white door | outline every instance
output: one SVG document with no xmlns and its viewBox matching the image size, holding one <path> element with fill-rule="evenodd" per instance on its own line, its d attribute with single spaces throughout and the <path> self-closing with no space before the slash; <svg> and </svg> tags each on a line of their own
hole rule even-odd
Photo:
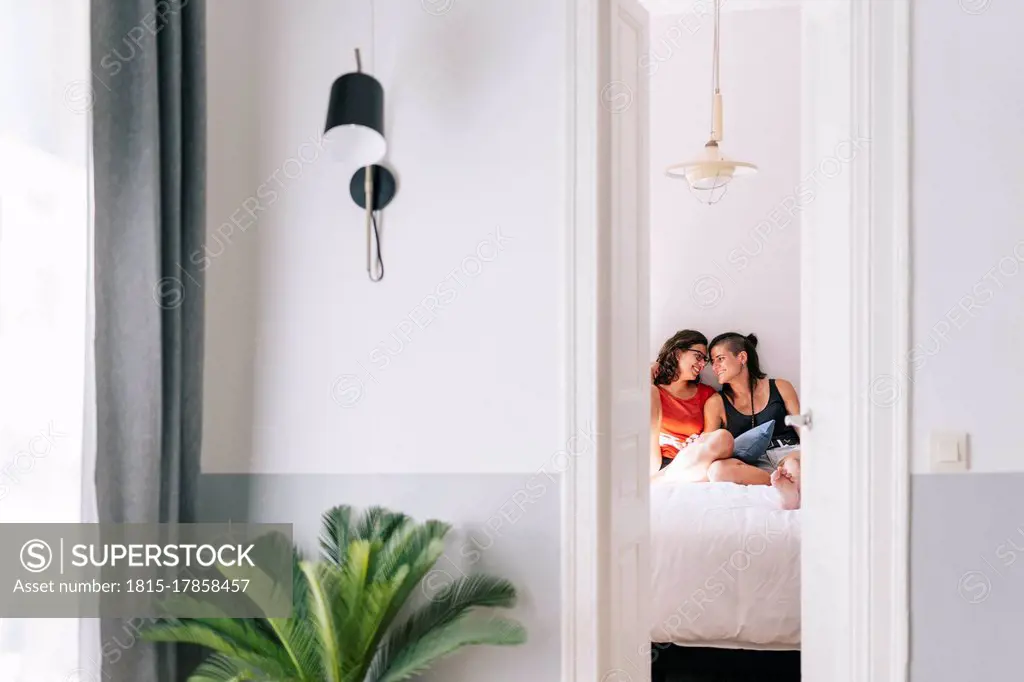
<svg viewBox="0 0 1024 682">
<path fill-rule="evenodd" d="M 801 353 L 802 411 L 811 416 L 811 426 L 802 430 L 802 664 L 804 680 L 839 682 L 906 680 L 907 655 L 907 421 L 908 227 L 908 103 L 909 3 L 904 0 L 881 2 L 803 2 L 803 171 L 808 199 L 801 211 Z"/>
<path fill-rule="evenodd" d="M 610 432 L 606 441 L 611 475 L 602 485 L 610 502 L 608 546 L 611 562 L 606 585 L 610 620 L 617 633 L 604 643 L 607 653 L 605 682 L 639 682 L 650 679 L 649 564 L 649 421 L 650 409 L 649 306 L 648 147 L 649 141 L 648 76 L 641 68 L 641 58 L 648 54 L 648 14 L 635 0 L 615 0 L 611 6 L 612 79 L 601 94 L 602 103 L 610 115 L 610 236 L 600 249 L 610 277 L 603 284 L 610 306 L 602 311 L 605 317 L 599 321 L 606 351 L 598 356 L 611 405 Z"/>
<path fill-rule="evenodd" d="M 802 523 L 804 542 L 802 560 L 802 648 L 814 656 L 802 656 L 803 678 L 810 680 L 841 680 L 852 663 L 848 647 L 834 647 L 846 637 L 839 631 L 849 620 L 848 592 L 851 562 L 848 528 L 827 528 L 839 518 L 847 518 L 849 486 L 831 484 L 828 477 L 840 475 L 847 481 L 851 473 L 848 465 L 852 451 L 850 378 L 852 357 L 850 320 L 852 307 L 851 268 L 850 190 L 855 168 L 849 163 L 834 177 L 824 178 L 819 170 L 810 186 L 815 198 L 801 209 L 801 407 L 812 418 L 811 428 L 802 428 Z M 804 43 L 802 177 L 807 177 L 850 133 L 850 82 L 835 75 L 849 71 L 849 39 L 844 22 L 826 20 L 828 14 L 849 9 L 846 3 L 819 3 L 820 9 L 803 4 Z M 809 60 L 808 54 L 831 54 L 833 59 Z M 833 96 L 821 97 L 823 88 L 832 88 Z M 808 544 L 814 545 L 818 551 L 808 551 Z M 819 466 L 826 457 L 828 467 Z"/>
</svg>

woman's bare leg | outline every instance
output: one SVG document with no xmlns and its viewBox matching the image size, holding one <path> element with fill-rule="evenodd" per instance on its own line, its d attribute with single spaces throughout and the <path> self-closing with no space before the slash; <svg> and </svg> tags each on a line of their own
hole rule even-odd
<svg viewBox="0 0 1024 682">
<path fill-rule="evenodd" d="M 716 431 L 702 434 L 698 440 L 681 450 L 670 464 L 656 474 L 652 479 L 693 482 L 708 482 L 708 469 L 712 463 L 731 457 L 733 450 L 733 438 L 728 431 L 721 429 Z"/>
<path fill-rule="evenodd" d="M 796 451 L 782 461 L 771 477 L 772 484 L 779 492 L 782 503 L 782 509 L 793 510 L 800 508 L 800 452 Z"/>
<path fill-rule="evenodd" d="M 738 459 L 732 458 L 713 462 L 708 469 L 708 476 L 711 482 L 730 482 L 745 485 L 769 485 L 771 481 L 770 474 L 756 467 L 745 463 Z"/>
</svg>

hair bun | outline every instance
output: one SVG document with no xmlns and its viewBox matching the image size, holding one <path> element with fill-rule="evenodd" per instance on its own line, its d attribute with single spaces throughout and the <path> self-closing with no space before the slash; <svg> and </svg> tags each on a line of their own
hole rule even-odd
<svg viewBox="0 0 1024 682">
<path fill-rule="evenodd" d="M 751 333 L 745 337 L 748 342 L 751 346 L 756 348 L 758 343 L 758 339 L 755 334 Z"/>
</svg>

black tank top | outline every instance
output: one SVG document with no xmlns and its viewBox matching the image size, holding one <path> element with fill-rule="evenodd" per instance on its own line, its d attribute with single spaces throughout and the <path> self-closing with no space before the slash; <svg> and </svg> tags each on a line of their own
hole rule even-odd
<svg viewBox="0 0 1024 682">
<path fill-rule="evenodd" d="M 735 437 L 753 428 L 774 420 L 775 425 L 772 437 L 772 447 L 784 445 L 793 445 L 799 443 L 799 436 L 794 428 L 785 424 L 786 408 L 782 397 L 778 390 L 774 379 L 769 379 L 769 397 L 767 405 L 751 419 L 751 415 L 741 413 L 732 403 L 728 396 L 722 391 L 723 401 L 726 413 L 726 428 Z"/>
</svg>

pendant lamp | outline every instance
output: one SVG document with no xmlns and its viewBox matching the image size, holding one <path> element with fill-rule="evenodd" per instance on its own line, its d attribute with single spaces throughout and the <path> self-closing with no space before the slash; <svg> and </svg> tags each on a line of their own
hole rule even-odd
<svg viewBox="0 0 1024 682">
<path fill-rule="evenodd" d="M 723 117 L 719 62 L 720 48 L 720 0 L 715 0 L 712 77 L 712 116 L 710 138 L 696 159 L 671 166 L 666 171 L 669 177 L 685 179 L 693 194 L 702 202 L 710 205 L 716 203 L 724 196 L 729 184 L 735 177 L 757 173 L 757 166 L 752 163 L 728 159 L 721 152 L 719 144 L 722 140 Z"/>
</svg>

